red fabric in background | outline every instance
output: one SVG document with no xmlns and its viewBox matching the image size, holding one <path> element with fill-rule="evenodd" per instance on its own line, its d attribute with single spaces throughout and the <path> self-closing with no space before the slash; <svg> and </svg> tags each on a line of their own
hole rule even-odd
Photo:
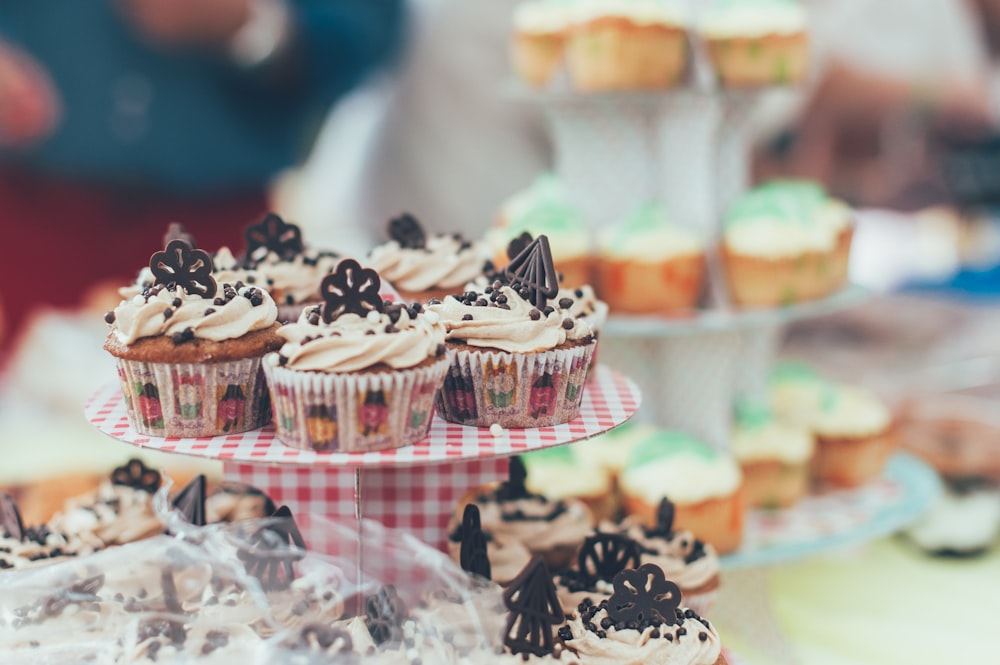
<svg viewBox="0 0 1000 665">
<path fill-rule="evenodd" d="M 38 306 L 76 307 L 87 290 L 104 280 L 114 280 L 122 284 L 130 283 L 154 251 L 162 249 L 162 238 L 170 222 L 180 222 L 193 235 L 199 247 L 213 251 L 226 244 L 236 253 L 244 248 L 243 230 L 247 224 L 257 221 L 267 209 L 268 199 L 264 190 L 204 199 L 179 199 L 152 192 L 126 192 L 0 171 L 0 298 L 7 323 L 0 347 L 10 347 L 32 309 Z"/>
</svg>

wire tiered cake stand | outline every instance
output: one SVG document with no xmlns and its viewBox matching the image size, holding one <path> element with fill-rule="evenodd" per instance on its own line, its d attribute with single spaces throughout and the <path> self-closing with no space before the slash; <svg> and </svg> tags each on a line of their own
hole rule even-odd
<svg viewBox="0 0 1000 665">
<path fill-rule="evenodd" d="M 84 415 L 101 431 L 132 446 L 223 461 L 224 478 L 249 484 L 266 492 L 279 505 L 286 504 L 296 513 L 316 514 L 340 523 L 372 518 L 388 527 L 409 531 L 424 542 L 443 549 L 447 541 L 447 524 L 460 498 L 475 487 L 505 478 L 509 456 L 587 439 L 610 430 L 627 421 L 640 406 L 640 391 L 632 380 L 601 365 L 595 368 L 585 389 L 578 418 L 561 425 L 530 429 L 506 429 L 495 435 L 489 429 L 451 424 L 435 415 L 427 438 L 413 445 L 386 451 L 358 453 L 322 452 L 289 448 L 278 441 L 272 425 L 245 433 L 201 438 L 153 437 L 139 433 L 129 425 L 121 384 L 111 383 L 94 394 L 86 406 Z M 322 533 L 312 532 L 309 548 L 322 553 L 336 551 L 335 543 L 324 543 Z"/>
</svg>

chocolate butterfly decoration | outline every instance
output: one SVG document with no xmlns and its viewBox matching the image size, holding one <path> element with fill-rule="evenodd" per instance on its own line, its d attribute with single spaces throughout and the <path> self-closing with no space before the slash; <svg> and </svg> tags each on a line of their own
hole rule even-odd
<svg viewBox="0 0 1000 665">
<path fill-rule="evenodd" d="M 355 259 L 343 259 L 337 266 L 334 271 L 325 276 L 321 284 L 321 294 L 324 300 L 322 311 L 323 320 L 328 324 L 344 313 L 352 313 L 365 318 L 369 311 L 383 312 L 386 308 L 379 291 L 381 280 L 376 270 L 362 267 Z"/>
<path fill-rule="evenodd" d="M 479 509 L 475 504 L 467 504 L 464 510 L 461 531 L 460 565 L 463 570 L 487 580 L 491 580 L 491 567 L 489 559 L 485 534 L 482 530 Z"/>
<path fill-rule="evenodd" d="M 536 555 L 509 584 L 503 593 L 504 604 L 509 611 L 504 636 L 504 643 L 512 654 L 530 654 L 541 656 L 552 653 L 554 642 L 552 627 L 565 620 L 551 576 L 542 558 Z"/>
<path fill-rule="evenodd" d="M 217 285 L 212 275 L 213 267 L 211 255 L 203 250 L 195 249 L 183 240 L 176 239 L 170 241 L 164 250 L 153 254 L 150 260 L 149 266 L 156 282 L 170 288 L 183 288 L 187 293 L 200 295 L 206 298 L 212 298 L 217 293 Z"/>
<path fill-rule="evenodd" d="M 370 595 L 365 598 L 365 622 L 371 636 L 375 643 L 381 645 L 387 643 L 393 644 L 402 641 L 402 625 L 406 618 L 407 611 L 394 586 L 387 585 L 380 588 L 376 594 Z"/>
<path fill-rule="evenodd" d="M 4 492 L 0 497 L 0 531 L 5 532 L 7 536 L 19 541 L 24 541 L 25 531 L 22 518 L 15 500 L 9 493 Z"/>
<path fill-rule="evenodd" d="M 163 243 L 166 247 L 172 240 L 180 240 L 185 242 L 193 248 L 197 248 L 193 235 L 187 232 L 185 228 L 182 224 L 175 222 L 171 222 L 168 226 L 167 230 L 163 237 Z"/>
<path fill-rule="evenodd" d="M 637 543 L 633 540 L 622 535 L 609 533 L 598 532 L 585 539 L 578 555 L 578 566 L 579 570 L 602 580 L 612 580 L 617 575 L 624 570 L 637 567 L 640 563 L 640 554 Z"/>
<path fill-rule="evenodd" d="M 248 540 L 247 546 L 241 548 L 238 554 L 248 573 L 259 580 L 264 591 L 272 591 L 288 588 L 295 579 L 294 563 L 304 557 L 305 544 L 288 506 L 282 506 L 269 518 L 268 522 L 254 533 Z"/>
<path fill-rule="evenodd" d="M 555 270 L 547 236 L 539 235 L 524 248 L 518 255 L 514 257 L 504 271 L 510 286 L 538 309 L 543 309 L 547 303 L 547 299 L 556 297 L 559 289 L 558 276 Z"/>
<path fill-rule="evenodd" d="M 111 480 L 113 484 L 130 487 L 137 490 L 142 490 L 152 494 L 159 489 L 161 482 L 161 475 L 157 470 L 149 468 L 139 458 L 132 458 L 125 465 L 115 468 L 111 474 Z"/>
<path fill-rule="evenodd" d="M 286 223 L 281 217 L 270 212 L 261 221 L 246 228 L 244 234 L 246 243 L 245 256 L 245 263 L 251 265 L 262 257 L 257 256 L 258 250 L 265 247 L 267 252 L 275 254 L 283 260 L 289 260 L 302 253 L 304 248 L 299 227 L 293 224 Z"/>
<path fill-rule="evenodd" d="M 196 526 L 204 526 L 206 522 L 205 504 L 206 500 L 206 478 L 204 474 L 199 474 L 173 499 L 172 504 L 173 508 L 179 511 L 186 521 Z"/>
<path fill-rule="evenodd" d="M 678 623 L 676 612 L 681 600 L 680 588 L 673 582 L 666 580 L 662 568 L 654 564 L 645 564 L 636 569 L 625 570 L 617 574 L 613 580 L 613 592 L 608 602 L 608 616 L 615 622 L 632 622 L 640 626 L 666 624 L 670 625 Z"/>
<path fill-rule="evenodd" d="M 398 243 L 401 248 L 414 249 L 423 249 L 426 245 L 426 235 L 418 220 L 409 213 L 405 213 L 389 221 L 388 230 L 390 238 Z"/>
<path fill-rule="evenodd" d="M 512 260 L 522 252 L 529 246 L 533 239 L 530 233 L 526 231 L 512 239 L 509 243 L 506 251 L 508 259 Z"/>
</svg>

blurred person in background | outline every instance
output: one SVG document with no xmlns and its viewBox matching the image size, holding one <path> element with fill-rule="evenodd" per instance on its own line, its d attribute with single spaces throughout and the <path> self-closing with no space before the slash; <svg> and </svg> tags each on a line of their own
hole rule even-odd
<svg viewBox="0 0 1000 665">
<path fill-rule="evenodd" d="M 0 253 L 0 297 L 6 308 L 7 342 L 13 339 L 32 308 L 42 303 L 72 307 L 100 280 L 128 281 L 162 242 L 168 222 L 181 222 L 201 246 L 212 250 L 223 244 L 242 247 L 242 229 L 269 207 L 268 188 L 276 174 L 305 158 L 328 107 L 398 49 L 404 13 L 401 0 L 75 0 L 56 3 L 0 0 Z"/>
</svg>

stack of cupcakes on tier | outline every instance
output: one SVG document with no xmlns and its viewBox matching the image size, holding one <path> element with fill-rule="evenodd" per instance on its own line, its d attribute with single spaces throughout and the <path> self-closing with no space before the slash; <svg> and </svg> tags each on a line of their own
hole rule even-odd
<svg viewBox="0 0 1000 665">
<path fill-rule="evenodd" d="M 323 304 L 304 309 L 298 321 L 281 327 L 276 334 L 284 342 L 279 351 L 266 356 L 264 364 L 275 412 L 275 423 L 279 439 L 289 446 L 305 449 L 351 452 L 395 448 L 415 443 L 426 436 L 433 414 L 435 396 L 450 365 L 445 352 L 445 327 L 436 313 L 426 311 L 421 304 L 402 305 L 384 301 L 379 292 L 381 281 L 376 271 L 361 267 L 354 259 L 345 259 L 322 281 Z"/>
<path fill-rule="evenodd" d="M 434 298 L 442 299 L 449 295 L 461 293 L 465 284 L 481 276 L 488 267 L 491 252 L 484 243 L 467 240 L 459 234 L 434 234 L 428 236 L 417 219 L 407 213 L 391 220 L 388 225 L 389 241 L 372 249 L 366 260 L 367 264 L 379 273 L 380 277 L 391 284 L 403 300 L 425 303 Z"/>
<path fill-rule="evenodd" d="M 559 289 L 547 236 L 538 236 L 505 268 L 506 283 L 498 280 L 480 292 L 471 291 L 430 304 L 427 309 L 439 316 L 445 327 L 450 367 L 438 401 L 443 418 L 457 423 L 482 427 L 524 428 L 561 424 L 573 419 L 578 413 L 596 342 L 593 329 L 586 321 L 572 317 L 568 310 L 572 302 L 549 301 L 558 296 Z"/>
<path fill-rule="evenodd" d="M 261 364 L 263 355 L 280 347 L 283 340 L 277 335 L 277 307 L 266 290 L 240 282 L 216 284 L 211 256 L 180 239 L 171 240 L 165 250 L 153 254 L 149 266 L 154 282 L 107 314 L 105 319 L 111 329 L 103 347 L 116 358 L 130 424 L 140 433 L 156 436 L 200 437 L 247 431 L 266 424 L 271 416 Z"/>
</svg>

